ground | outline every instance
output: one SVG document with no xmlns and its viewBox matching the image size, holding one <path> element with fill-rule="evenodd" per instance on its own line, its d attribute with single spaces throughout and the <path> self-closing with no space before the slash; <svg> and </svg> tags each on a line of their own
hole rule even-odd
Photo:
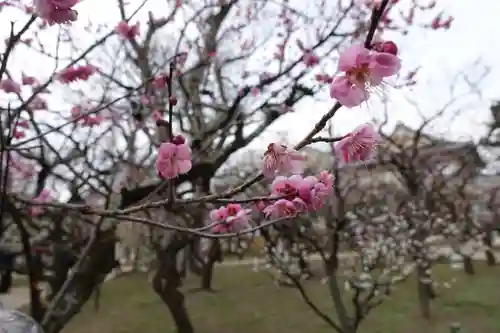
<svg viewBox="0 0 500 333">
<path fill-rule="evenodd" d="M 221 266 L 216 268 L 215 293 L 191 292 L 187 294 L 187 305 L 193 322 L 198 333 L 222 333 L 227 332 L 250 333 L 298 333 L 308 332 L 321 333 L 332 332 L 304 303 L 296 290 L 275 286 L 266 273 L 252 271 L 250 266 Z M 449 289 L 442 287 L 437 290 L 440 295 L 433 305 L 433 320 L 427 322 L 419 318 L 415 290 L 415 280 L 411 280 L 401 286 L 385 304 L 375 310 L 361 328 L 359 333 L 448 333 L 450 323 L 461 322 L 465 332 L 500 333 L 500 299 L 498 291 L 500 284 L 500 267 L 490 268 L 481 263 L 477 263 L 478 272 L 476 276 L 470 277 L 444 266 L 437 270 L 438 280 L 444 282 L 456 279 Z M 132 275 L 115 279 L 105 284 L 102 291 L 101 308 L 97 313 L 90 304 L 64 331 L 64 333 L 137 333 L 175 332 L 168 311 L 151 289 L 145 275 Z M 316 281 L 308 284 L 307 288 L 313 300 L 330 315 L 334 315 L 326 286 Z M 189 282 L 187 288 L 196 286 Z"/>
</svg>

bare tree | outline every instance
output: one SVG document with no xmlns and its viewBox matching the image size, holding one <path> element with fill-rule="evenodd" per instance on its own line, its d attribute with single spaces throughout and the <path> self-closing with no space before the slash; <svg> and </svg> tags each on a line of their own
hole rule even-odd
<svg viewBox="0 0 500 333">
<path fill-rule="evenodd" d="M 265 179 L 261 173 L 222 193 L 213 193 L 211 183 L 221 167 L 303 100 L 319 98 L 323 85 L 333 82 L 331 75 L 322 73 L 313 80 L 310 68 L 328 66 L 330 54 L 354 43 L 362 43 L 369 52 L 373 51 L 375 35 L 387 30 L 404 32 L 415 23 L 411 16 L 395 21 L 390 15 L 399 16 L 396 1 L 370 4 L 340 1 L 333 7 L 321 1 L 311 8 L 301 9 L 297 4 L 253 1 L 167 2 L 164 17 L 150 11 L 142 25 L 134 24 L 147 4 L 147 0 L 129 5 L 119 0 L 116 7 L 122 19 L 116 26 L 89 22 L 84 29 L 88 34 L 82 35 L 70 27 L 53 23 L 66 23 L 78 19 L 72 4 L 65 6 L 46 1 L 31 8 L 13 0 L 1 15 L 26 14 L 26 20 L 13 23 L 2 58 L 0 69 L 1 102 L 0 107 L 0 206 L 2 255 L 8 263 L 5 276 L 12 275 L 12 258 L 22 256 L 23 262 L 14 269 L 30 277 L 30 314 L 49 333 L 59 332 L 95 294 L 98 307 L 99 288 L 119 264 L 114 252 L 125 223 L 141 224 L 137 230 L 143 239 L 137 247 L 150 247 L 155 253 L 153 288 L 168 308 L 180 333 L 194 332 L 180 288 L 188 269 L 201 277 L 201 288 L 210 290 L 214 262 L 220 259 L 220 241 L 274 228 L 283 236 L 287 218 L 255 222 L 242 231 L 222 233 L 213 232 L 214 223 L 209 223 L 206 212 L 217 204 L 237 204 L 236 195 Z M 155 168 L 158 148 L 173 141 L 188 145 L 191 157 L 189 170 L 172 177 L 158 177 Z M 325 269 L 333 284 L 338 283 L 338 239 L 346 224 L 344 211 L 336 211 L 330 225 L 334 235 L 329 241 L 324 256 Z M 293 148 L 299 150 L 313 143 L 339 141 L 317 136 L 343 105 L 334 103 L 303 140 Z M 18 69 L 12 60 L 23 55 L 40 59 L 36 75 L 28 73 L 28 68 Z M 335 286 L 331 290 L 340 314 L 340 329 L 352 333 L 358 322 L 351 323 L 344 314 Z M 435 30 L 448 27 L 451 21 L 441 23 L 440 14 L 429 28 Z M 433 10 L 433 6 L 420 6 L 415 2 L 408 15 L 417 10 Z M 207 252 L 200 246 L 203 237 L 209 244 Z M 51 289 L 45 295 L 41 287 L 46 281 Z M 255 197 L 240 203 L 255 203 L 263 200 Z M 242 44 L 236 52 L 232 47 L 234 43 Z M 300 231 L 294 230 L 289 233 L 295 238 Z"/>
</svg>

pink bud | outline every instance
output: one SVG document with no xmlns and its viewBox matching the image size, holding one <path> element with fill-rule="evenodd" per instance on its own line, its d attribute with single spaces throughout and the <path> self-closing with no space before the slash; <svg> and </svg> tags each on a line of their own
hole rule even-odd
<svg viewBox="0 0 500 333">
<path fill-rule="evenodd" d="M 172 143 L 176 145 L 181 145 L 185 143 L 185 138 L 181 135 L 177 135 L 172 138 Z"/>
<path fill-rule="evenodd" d="M 172 96 L 168 99 L 170 105 L 174 106 L 177 105 L 177 101 L 178 102 L 176 97 Z"/>
<path fill-rule="evenodd" d="M 378 52 L 391 54 L 392 55 L 397 56 L 398 54 L 398 48 L 396 44 L 394 42 L 390 41 L 387 41 L 383 42 L 373 43 L 373 50 Z"/>
</svg>

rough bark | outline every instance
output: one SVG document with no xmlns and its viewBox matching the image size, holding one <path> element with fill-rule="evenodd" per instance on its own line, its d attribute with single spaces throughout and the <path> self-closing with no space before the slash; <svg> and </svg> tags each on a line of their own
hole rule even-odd
<svg viewBox="0 0 500 333">
<path fill-rule="evenodd" d="M 431 301 L 434 295 L 435 298 L 434 292 L 430 283 L 430 278 L 426 272 L 425 268 L 418 266 L 417 269 L 417 283 L 419 303 L 420 310 L 421 316 L 425 319 L 431 319 Z"/>
<path fill-rule="evenodd" d="M 203 266 L 201 281 L 201 286 L 200 286 L 202 290 L 212 290 L 212 285 L 214 269 L 215 262 L 221 261 L 222 257 L 222 252 L 220 243 L 218 240 L 214 240 L 210 246 L 209 250 L 207 254 L 207 258 Z"/>
<path fill-rule="evenodd" d="M 80 310 L 85 303 L 89 300 L 100 284 L 104 283 L 106 276 L 118 265 L 114 255 L 114 251 L 116 240 L 113 228 L 100 233 L 98 237 L 91 247 L 83 264 L 77 272 L 64 295 L 63 300 L 59 303 L 54 312 L 46 321 L 43 325 L 44 333 L 59 333 L 65 326 Z"/>
<path fill-rule="evenodd" d="M 182 276 L 179 271 L 177 265 L 177 256 L 180 250 L 188 245 L 188 240 L 180 236 L 174 236 L 168 245 L 162 249 L 157 249 L 158 268 L 154 276 L 152 283 L 154 291 L 157 293 L 169 310 L 175 323 L 178 333 L 194 333 L 194 328 L 188 314 L 185 304 L 185 298 L 183 294 L 179 289 L 182 284 Z"/>
<path fill-rule="evenodd" d="M 475 271 L 473 261 L 471 257 L 467 255 L 465 256 L 463 256 L 463 258 L 464 272 L 468 275 L 474 275 L 475 273 Z"/>
<path fill-rule="evenodd" d="M 486 260 L 488 266 L 495 266 L 496 264 L 496 258 L 494 254 L 493 247 L 494 232 L 493 228 L 489 227 L 488 227 L 485 232 L 484 241 L 486 248 L 485 252 Z"/>
</svg>

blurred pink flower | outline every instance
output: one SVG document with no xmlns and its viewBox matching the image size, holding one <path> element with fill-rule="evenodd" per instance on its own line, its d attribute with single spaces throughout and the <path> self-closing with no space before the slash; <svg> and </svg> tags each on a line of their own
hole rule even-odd
<svg viewBox="0 0 500 333">
<path fill-rule="evenodd" d="M 42 98 L 39 96 L 35 96 L 32 100 L 27 106 L 27 109 L 31 111 L 44 110 L 46 110 L 48 106 L 46 101 Z"/>
<path fill-rule="evenodd" d="M 280 176 L 276 177 L 271 186 L 271 194 L 274 196 L 282 197 L 295 205 L 295 213 L 307 211 L 313 211 L 318 209 L 323 206 L 327 198 L 332 194 L 333 188 L 333 176 L 324 170 L 318 177 L 313 176 L 303 177 L 299 175 L 294 175 L 290 177 L 286 177 Z M 279 210 L 288 206 L 278 206 L 274 207 Z M 267 212 L 274 209 L 274 208 L 269 208 Z M 270 206 L 276 205 L 276 201 L 275 203 Z"/>
<path fill-rule="evenodd" d="M 82 80 L 86 81 L 92 75 L 96 72 L 96 68 L 90 65 L 86 65 L 84 66 L 74 66 L 66 68 L 59 72 L 57 76 L 60 82 L 65 83 L 70 83 L 78 80 Z"/>
<path fill-rule="evenodd" d="M 82 115 L 83 110 L 82 106 L 78 105 L 71 107 L 71 117 L 72 119 L 76 119 Z"/>
<path fill-rule="evenodd" d="M 155 109 L 154 111 L 153 109 L 152 115 L 151 115 L 154 122 L 156 122 L 163 119 L 163 116 L 159 110 Z"/>
<path fill-rule="evenodd" d="M 295 216 L 299 211 L 295 203 L 289 200 L 285 199 L 280 199 L 275 202 L 267 206 L 263 211 L 267 219 L 276 219 Z"/>
<path fill-rule="evenodd" d="M 162 90 L 165 89 L 169 78 L 168 75 L 169 74 L 162 74 L 155 76 L 152 82 L 153 87 L 156 89 Z"/>
<path fill-rule="evenodd" d="M 268 145 L 267 151 L 264 154 L 263 159 L 262 172 L 265 177 L 270 178 L 283 174 L 298 174 L 303 172 L 307 158 L 306 156 L 293 149 L 287 148 L 287 146 L 274 143 Z"/>
<path fill-rule="evenodd" d="M 312 67 L 318 64 L 319 62 L 319 57 L 318 57 L 311 51 L 305 51 L 302 57 L 302 60 L 307 67 Z"/>
<path fill-rule="evenodd" d="M 70 23 L 77 20 L 78 15 L 77 11 L 73 10 L 72 7 L 76 5 L 80 0 L 34 0 L 34 13 L 49 24 L 49 25 L 66 23 Z"/>
<path fill-rule="evenodd" d="M 103 122 L 104 118 L 102 115 L 88 115 L 83 117 L 82 116 L 83 123 L 82 121 L 82 126 L 86 126 L 91 127 L 99 125 Z"/>
<path fill-rule="evenodd" d="M 241 205 L 235 203 L 224 206 L 211 210 L 209 214 L 211 222 L 215 224 L 212 227 L 212 233 L 222 233 L 239 231 L 245 228 L 248 224 L 250 217 L 251 209 L 242 209 Z"/>
<path fill-rule="evenodd" d="M 121 37 L 129 40 L 133 39 L 137 36 L 138 36 L 140 31 L 139 29 L 140 27 L 139 22 L 131 26 L 126 21 L 122 21 L 118 23 L 118 24 L 115 28 L 116 33 Z"/>
<path fill-rule="evenodd" d="M 341 140 L 337 142 L 334 146 L 335 153 L 341 164 L 345 164 L 366 161 L 372 158 L 375 152 L 377 147 L 381 141 L 381 137 L 372 124 L 367 123 L 359 126 L 352 132 L 348 134 Z"/>
<path fill-rule="evenodd" d="M 391 53 L 374 51 L 367 49 L 361 45 L 353 45 L 340 54 L 338 66 L 339 71 L 345 72 L 344 75 L 336 77 L 330 85 L 330 96 L 336 99 L 343 105 L 347 107 L 354 107 L 369 99 L 372 88 L 380 85 L 385 77 L 389 77 L 396 74 L 401 69 L 401 62 L 399 58 Z"/>
<path fill-rule="evenodd" d="M 52 197 L 49 191 L 44 189 L 45 190 L 42 190 L 38 196 L 33 199 L 35 201 L 39 203 L 46 203 L 51 201 Z M 33 216 L 38 216 L 42 214 L 45 210 L 45 207 L 40 205 L 34 205 L 30 207 L 30 215 Z"/>
<path fill-rule="evenodd" d="M 35 78 L 30 76 L 28 76 L 23 73 L 22 74 L 22 84 L 25 85 L 33 85 L 37 82 Z"/>
<path fill-rule="evenodd" d="M 21 93 L 21 89 L 20 85 L 15 82 L 14 80 L 7 78 L 0 81 L 0 89 L 7 93 L 14 93 L 19 94 Z"/>
<path fill-rule="evenodd" d="M 390 41 L 378 41 L 380 42 L 373 43 L 372 47 L 374 51 L 380 52 L 383 53 L 388 53 L 397 56 L 399 51 L 397 46 L 394 42 Z"/>
<path fill-rule="evenodd" d="M 191 154 L 191 148 L 185 143 L 178 144 L 171 142 L 165 142 L 160 145 L 155 166 L 157 171 L 160 176 L 166 179 L 171 179 L 175 178 L 180 174 L 185 174 L 190 171 L 192 167 Z"/>
<path fill-rule="evenodd" d="M 13 137 L 16 139 L 21 139 L 25 137 L 25 132 L 21 130 L 18 130 L 17 128 L 15 129 L 14 129 L 13 133 Z"/>
</svg>

